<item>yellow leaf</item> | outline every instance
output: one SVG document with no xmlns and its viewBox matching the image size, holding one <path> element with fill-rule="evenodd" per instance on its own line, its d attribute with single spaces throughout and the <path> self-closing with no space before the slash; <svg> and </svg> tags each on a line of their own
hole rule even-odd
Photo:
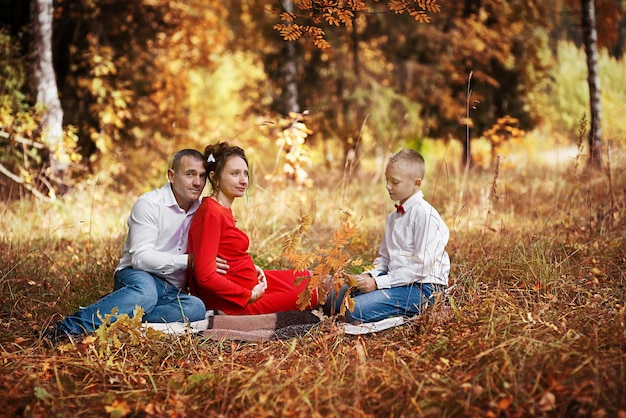
<svg viewBox="0 0 626 418">
<path fill-rule="evenodd" d="M 599 268 L 595 267 L 594 266 L 591 270 L 591 273 L 596 276 L 603 276 L 604 274 Z"/>
<path fill-rule="evenodd" d="M 358 280 L 356 275 L 345 273 L 348 285 L 352 287 L 357 287 L 358 285 Z"/>
<path fill-rule="evenodd" d="M 111 406 L 105 406 L 106 412 L 110 414 L 111 417 L 123 417 L 129 414 L 132 411 L 126 401 L 120 401 L 115 400 Z"/>
<path fill-rule="evenodd" d="M 84 338 L 83 338 L 82 342 L 83 344 L 88 345 L 93 343 L 98 340 L 97 336 L 93 335 L 89 335 Z"/>
</svg>

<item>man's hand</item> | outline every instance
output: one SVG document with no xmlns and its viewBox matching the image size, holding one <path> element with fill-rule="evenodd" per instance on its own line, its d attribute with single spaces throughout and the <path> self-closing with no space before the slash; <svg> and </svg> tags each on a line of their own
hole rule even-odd
<svg viewBox="0 0 626 418">
<path fill-rule="evenodd" d="M 358 290 L 362 293 L 368 293 L 377 290 L 377 285 L 375 279 L 371 275 L 367 274 L 361 274 L 356 276 L 357 280 L 357 284 Z"/>
<path fill-rule="evenodd" d="M 223 259 L 218 256 L 217 258 L 216 256 L 216 269 L 217 273 L 224 275 L 230 267 L 227 263 L 227 261 Z"/>
</svg>

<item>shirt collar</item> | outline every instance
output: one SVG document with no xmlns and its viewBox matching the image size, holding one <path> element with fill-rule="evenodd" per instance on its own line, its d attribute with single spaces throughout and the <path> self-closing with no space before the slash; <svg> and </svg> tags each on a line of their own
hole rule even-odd
<svg viewBox="0 0 626 418">
<path fill-rule="evenodd" d="M 405 210 L 406 211 L 410 209 L 412 207 L 418 204 L 419 201 L 423 199 L 423 193 L 420 189 L 418 191 L 408 198 L 402 205 Z"/>
<path fill-rule="evenodd" d="M 164 192 L 164 202 L 167 207 L 174 207 L 183 210 L 178 204 L 175 198 L 172 188 L 172 184 L 168 182 L 167 184 L 162 187 L 162 189 Z M 197 210 L 200 204 L 200 200 L 198 199 L 192 203 L 187 213 L 192 215 Z"/>
</svg>

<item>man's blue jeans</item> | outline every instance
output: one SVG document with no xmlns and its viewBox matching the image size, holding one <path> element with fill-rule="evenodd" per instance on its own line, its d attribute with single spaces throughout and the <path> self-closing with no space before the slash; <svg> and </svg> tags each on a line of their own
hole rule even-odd
<svg viewBox="0 0 626 418">
<path fill-rule="evenodd" d="M 99 317 L 103 317 L 117 307 L 119 314 L 127 314 L 132 318 L 134 309 L 138 305 L 144 309 L 143 322 L 180 322 L 187 321 L 192 322 L 201 320 L 205 318 L 206 310 L 203 302 L 197 297 L 186 294 L 164 280 L 147 272 L 130 268 L 115 271 L 113 292 L 103 297 L 88 307 L 82 308 L 75 313 L 58 322 L 55 326 L 72 335 L 80 335 L 85 333 L 92 332 L 103 324 Z"/>
<path fill-rule="evenodd" d="M 354 308 L 352 312 L 346 310 L 345 319 L 349 322 L 374 322 L 397 316 L 405 316 L 410 317 L 420 313 L 426 307 L 434 302 L 434 293 L 442 291 L 445 287 L 429 283 L 416 283 L 411 285 L 395 287 L 388 289 L 380 289 L 367 293 L 356 292 L 352 295 L 354 300 Z M 333 307 L 335 312 L 339 312 L 340 304 L 348 289 L 345 285 L 339 292 L 338 298 L 334 293 L 327 298 L 326 303 Z"/>
</svg>

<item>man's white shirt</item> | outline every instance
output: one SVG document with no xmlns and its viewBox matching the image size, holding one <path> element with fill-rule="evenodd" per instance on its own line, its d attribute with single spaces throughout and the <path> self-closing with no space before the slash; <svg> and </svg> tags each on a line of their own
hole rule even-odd
<svg viewBox="0 0 626 418">
<path fill-rule="evenodd" d="M 122 256 L 117 270 L 130 267 L 157 275 L 178 288 L 186 288 L 188 259 L 187 248 L 189 227 L 194 213 L 199 208 L 200 200 L 193 202 L 188 211 L 182 210 L 176 201 L 170 183 L 162 187 L 143 194 L 134 205 L 127 222 L 129 229 Z"/>
</svg>

